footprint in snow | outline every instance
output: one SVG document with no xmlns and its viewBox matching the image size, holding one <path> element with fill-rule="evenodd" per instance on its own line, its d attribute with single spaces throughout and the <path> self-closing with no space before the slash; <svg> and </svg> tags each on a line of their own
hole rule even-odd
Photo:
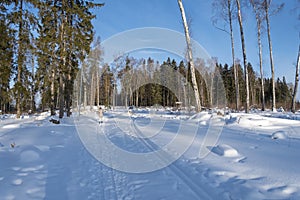
<svg viewBox="0 0 300 200">
<path fill-rule="evenodd" d="M 263 188 L 265 192 L 262 192 L 268 195 L 276 196 L 277 197 L 281 196 L 283 197 L 287 197 L 291 195 L 293 195 L 293 193 L 297 192 L 298 189 L 296 187 L 292 186 L 285 185 L 281 186 L 269 186 L 267 185 L 263 187 Z"/>
<path fill-rule="evenodd" d="M 23 180 L 21 179 L 16 179 L 12 181 L 12 185 L 13 185 L 17 186 L 22 184 L 23 182 Z"/>
<path fill-rule="evenodd" d="M 248 157 L 243 157 L 236 159 L 235 162 L 240 163 L 245 163 L 245 162 L 247 158 Z"/>
</svg>

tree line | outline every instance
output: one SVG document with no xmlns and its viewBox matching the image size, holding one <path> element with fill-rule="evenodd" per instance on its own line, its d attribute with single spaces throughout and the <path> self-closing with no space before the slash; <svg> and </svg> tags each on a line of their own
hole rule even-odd
<svg viewBox="0 0 300 200">
<path fill-rule="evenodd" d="M 263 105 L 267 108 L 272 108 L 272 82 L 271 78 L 265 78 L 261 79 L 258 72 L 255 72 L 250 62 L 249 64 L 248 62 L 247 67 L 249 78 L 249 101 L 250 109 L 261 109 Z M 235 108 L 236 100 L 235 86 L 234 73 L 234 67 L 227 64 L 217 64 L 217 69 L 219 70 L 222 77 L 226 93 L 227 105 L 230 108 Z M 284 76 L 277 79 L 275 83 L 276 97 L 276 102 L 278 107 L 281 107 L 285 110 L 290 110 L 292 102 L 292 98 L 293 92 L 294 87 L 292 83 L 287 83 Z M 239 102 L 241 102 L 241 105 L 244 105 L 246 101 L 246 91 L 243 89 L 245 85 L 244 72 L 241 65 L 238 62 L 237 67 L 238 77 L 240 77 L 238 81 L 240 86 L 239 94 L 240 94 Z M 264 83 L 264 103 L 262 96 L 261 84 L 262 80 Z M 299 103 L 298 101 L 296 108 L 300 109 L 299 108 Z M 243 110 L 243 107 L 239 108 Z"/>
<path fill-rule="evenodd" d="M 243 22 L 245 17 L 242 13 L 242 8 L 252 10 L 253 13 L 256 20 L 257 42 L 259 58 L 260 72 L 260 95 L 261 109 L 265 111 L 265 103 L 270 104 L 268 95 L 270 91 L 265 92 L 266 84 L 271 83 L 271 106 L 272 110 L 276 110 L 277 97 L 280 98 L 279 92 L 275 89 L 279 89 L 277 85 L 279 84 L 275 77 L 275 66 L 273 57 L 273 53 L 271 35 L 271 16 L 276 14 L 282 10 L 284 6 L 284 3 L 278 4 L 271 0 L 213 0 L 214 15 L 212 19 L 214 25 L 219 29 L 225 32 L 230 36 L 231 44 L 232 64 L 234 69 L 235 95 L 236 100 L 235 103 L 235 108 L 238 109 L 240 102 L 239 93 L 241 85 L 239 81 L 238 66 L 234 63 L 236 63 L 235 47 L 233 25 L 234 20 L 237 20 L 239 25 L 243 61 L 243 65 L 245 85 L 243 87 L 246 93 L 246 98 L 244 103 L 245 111 L 249 112 L 251 100 L 252 93 L 250 90 L 250 77 L 248 69 L 248 65 L 245 40 L 246 42 L 245 32 Z M 268 50 L 271 72 L 271 79 L 264 79 L 263 68 L 262 36 L 264 28 L 266 30 Z M 294 113 L 296 109 L 296 100 L 299 77 L 299 70 L 300 64 L 299 62 L 300 44 L 297 56 L 297 60 L 294 87 L 291 94 L 292 97 L 290 107 L 290 111 L 291 109 Z"/>
<path fill-rule="evenodd" d="M 290 107 L 294 112 L 296 108 L 296 95 L 298 84 L 300 46 L 298 54 L 294 87 L 286 82 L 285 78 L 275 80 L 270 29 L 270 15 L 278 12 L 283 8 L 283 4 L 274 5 L 271 0 L 253 0 L 245 1 L 253 11 L 257 24 L 257 34 L 260 64 L 260 72 L 256 74 L 247 59 L 243 24 L 242 5 L 239 0 L 216 0 L 212 3 L 216 13 L 213 19 L 213 24 L 229 34 L 231 41 L 232 63 L 223 65 L 214 62 L 193 58 L 189 29 L 185 15 L 182 0 L 178 0 L 178 5 L 180 9 L 187 43 L 187 59 L 178 63 L 174 60 L 168 59 L 161 64 L 153 59 L 137 59 L 126 56 L 117 57 L 112 64 L 103 64 L 101 59 L 102 51 L 99 38 L 95 39 L 92 21 L 96 16 L 90 10 L 104 5 L 89 1 L 81 1 L 65 0 L 57 1 L 45 0 L 41 1 L 33 0 L 5 0 L 0 2 L 0 27 L 1 31 L 0 52 L 0 111 L 5 112 L 16 112 L 19 118 L 24 111 L 34 111 L 36 107 L 37 97 L 40 102 L 40 110 L 50 109 L 52 116 L 59 108 L 59 118 L 63 117 L 65 111 L 70 117 L 72 107 L 100 105 L 114 106 L 121 103 L 126 106 L 132 105 L 141 106 L 161 105 L 166 106 L 175 106 L 176 102 L 180 102 L 185 106 L 195 105 L 197 112 L 206 107 L 223 107 L 227 106 L 236 110 L 245 109 L 246 113 L 253 107 L 260 107 L 263 111 L 267 106 L 274 110 L 277 106 Z M 264 78 L 262 65 L 261 30 L 264 24 L 267 28 L 268 44 L 272 78 Z M 242 65 L 236 58 L 233 31 L 233 20 L 239 21 L 240 35 L 243 53 Z M 211 69 L 207 68 L 205 63 L 210 63 Z M 222 28 L 217 26 L 224 24 Z"/>
<path fill-rule="evenodd" d="M 37 93 L 41 101 L 41 108 L 49 107 L 53 116 L 57 107 L 59 109 L 59 118 L 63 117 L 65 108 L 69 116 L 72 103 L 73 83 L 80 64 L 86 57 L 90 50 L 90 46 L 94 38 L 94 32 L 92 22 L 95 16 L 90 10 L 104 5 L 85 0 L 80 1 L 68 0 L 55 1 L 49 0 L 4 0 L 0 2 L 0 27 L 1 31 L 0 52 L 0 69 L 1 73 L 0 90 L 0 111 L 7 112 L 15 111 L 18 119 L 23 111 L 35 111 L 35 105 Z"/>
<path fill-rule="evenodd" d="M 186 60 L 182 60 L 177 63 L 175 59 L 168 58 L 161 63 L 149 57 L 148 59 L 142 58 L 138 59 L 127 55 L 116 58 L 114 62 L 110 65 L 107 64 L 100 68 L 96 67 L 95 59 L 87 59 L 82 74 L 78 75 L 75 84 L 75 102 L 82 105 L 84 110 L 99 105 L 104 105 L 109 107 L 120 106 L 127 106 L 146 107 L 151 106 L 174 107 L 179 105 L 187 109 L 196 109 L 196 102 L 192 82 L 190 66 Z M 225 63 L 224 65 L 214 61 L 209 65 L 203 59 L 195 58 L 195 74 L 199 91 L 200 102 L 203 109 L 218 107 L 223 108 L 227 107 L 231 109 L 235 110 L 236 96 L 235 90 L 234 67 Z M 249 88 L 250 94 L 249 99 L 250 105 L 250 109 L 261 109 L 262 104 L 261 89 L 261 78 L 249 62 L 247 68 L 249 75 Z M 293 87 L 293 83 L 287 83 L 285 77 L 277 79 L 275 86 L 276 92 L 277 105 L 285 110 L 289 110 L 292 101 Z M 242 103 L 238 110 L 245 110 L 243 106 L 246 101 L 246 97 L 244 71 L 240 63 L 236 63 L 240 88 L 238 101 Z M 265 106 L 271 108 L 272 104 L 272 83 L 271 78 L 264 78 Z M 298 101 L 297 108 L 300 106 Z"/>
</svg>

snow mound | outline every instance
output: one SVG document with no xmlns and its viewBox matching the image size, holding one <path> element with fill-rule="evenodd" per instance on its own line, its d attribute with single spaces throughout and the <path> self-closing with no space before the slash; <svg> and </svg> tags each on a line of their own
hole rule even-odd
<svg viewBox="0 0 300 200">
<path fill-rule="evenodd" d="M 208 124 L 210 119 L 211 119 L 212 115 L 207 112 L 201 112 L 199 113 L 198 113 L 190 117 L 189 120 L 190 120 L 200 123 L 202 125 L 206 125 Z"/>
<path fill-rule="evenodd" d="M 16 179 L 12 181 L 12 184 L 18 186 L 16 185 L 21 185 L 23 182 L 23 180 L 21 179 Z"/>
<path fill-rule="evenodd" d="M 265 127 L 270 126 L 272 125 L 270 121 L 267 119 L 259 116 L 251 115 L 242 115 L 244 116 L 240 116 L 240 118 L 238 120 L 238 124 L 245 127 L 258 127 L 256 126 Z"/>
<path fill-rule="evenodd" d="M 35 120 L 39 121 L 44 120 L 48 117 L 45 115 L 40 115 L 36 117 Z"/>
<path fill-rule="evenodd" d="M 220 144 L 222 145 L 218 145 L 212 148 L 211 149 L 212 152 L 220 156 L 227 157 L 238 157 L 239 155 L 238 151 L 234 148 L 229 145 L 225 144 Z"/>
<path fill-rule="evenodd" d="M 278 132 L 274 132 L 271 136 L 272 139 L 286 139 L 288 137 L 286 133 L 287 132 L 281 131 L 276 131 Z"/>
<path fill-rule="evenodd" d="M 9 129 L 18 128 L 20 127 L 20 124 L 7 124 L 9 125 L 5 125 L 1 128 L 5 129 Z"/>
</svg>

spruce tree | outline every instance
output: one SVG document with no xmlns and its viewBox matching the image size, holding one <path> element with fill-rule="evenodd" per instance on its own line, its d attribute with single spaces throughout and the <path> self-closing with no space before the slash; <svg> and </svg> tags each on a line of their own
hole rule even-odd
<svg viewBox="0 0 300 200">
<path fill-rule="evenodd" d="M 0 110 L 4 113 L 8 111 L 9 110 L 10 100 L 9 89 L 10 91 L 10 83 L 13 71 L 13 44 L 14 36 L 12 31 L 8 25 L 6 20 L 5 19 L 6 14 L 5 13 L 1 13 L 0 18 L 0 30 L 1 34 L 0 47 L 0 61 L 1 59 L 0 66 Z M 4 7 L 3 10 L 5 10 Z"/>
<path fill-rule="evenodd" d="M 39 12 L 41 23 L 39 41 L 39 45 L 41 53 L 40 55 L 41 69 L 46 68 L 50 75 L 47 79 L 51 81 L 46 83 L 51 90 L 51 113 L 54 114 L 55 102 L 58 102 L 59 110 L 59 117 L 62 118 L 66 109 L 68 117 L 72 113 L 70 112 L 72 103 L 73 83 L 80 63 L 82 63 L 90 50 L 90 46 L 93 40 L 94 33 L 93 29 L 92 20 L 96 16 L 91 11 L 92 8 L 103 6 L 103 4 L 97 4 L 90 1 L 70 1 L 66 0 L 58 1 L 45 1 L 40 2 L 40 12 Z M 50 51 L 46 50 L 47 47 Z"/>
<path fill-rule="evenodd" d="M 33 0 L 17 0 L 13 2 L 13 3 L 8 16 L 8 20 L 13 24 L 13 28 L 16 34 L 15 37 L 15 44 L 14 42 L 15 50 L 15 61 L 16 65 L 15 66 L 16 70 L 15 82 L 13 89 L 14 95 L 16 100 L 17 118 L 20 118 L 22 112 L 22 108 L 26 100 L 28 93 L 29 86 L 26 81 L 29 74 L 27 63 L 28 59 L 28 51 L 33 49 L 32 43 L 33 39 L 33 32 L 36 28 L 37 22 L 36 18 L 32 10 L 37 6 L 37 1 Z"/>
</svg>

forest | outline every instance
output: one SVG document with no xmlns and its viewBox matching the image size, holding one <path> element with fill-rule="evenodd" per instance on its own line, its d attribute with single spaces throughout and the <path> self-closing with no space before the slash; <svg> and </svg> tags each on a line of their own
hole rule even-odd
<svg viewBox="0 0 300 200">
<path fill-rule="evenodd" d="M 168 58 L 162 63 L 151 58 L 145 59 L 139 59 L 128 56 L 118 58 L 117 64 L 112 62 L 112 66 L 107 65 L 100 69 L 93 67 L 91 62 L 86 63 L 88 67 L 83 76 L 83 93 L 81 102 L 83 102 L 85 107 L 89 105 L 104 105 L 108 107 L 122 105 L 127 107 L 133 105 L 137 107 L 157 106 L 170 107 L 177 107 L 176 103 L 180 102 L 186 106 L 195 104 L 195 102 L 192 91 L 187 91 L 192 88 L 190 68 L 185 59 L 177 63 L 175 59 Z M 227 64 L 222 65 L 216 62 L 212 62 L 216 65 L 211 67 L 215 71 L 209 71 L 197 70 L 196 77 L 198 86 L 200 89 L 201 105 L 205 109 L 216 107 L 235 109 L 235 96 L 234 67 Z M 260 109 L 262 105 L 261 88 L 261 80 L 249 62 L 247 66 L 249 75 L 250 101 L 251 109 Z M 276 92 L 277 106 L 289 111 L 292 100 L 293 84 L 287 83 L 285 77 L 276 79 Z M 245 87 L 244 73 L 241 64 L 237 64 L 238 68 L 240 103 L 239 110 L 244 110 L 243 106 L 246 100 Z M 265 103 L 267 108 L 270 108 L 272 104 L 272 86 L 270 78 L 264 78 Z M 195 59 L 195 65 L 197 69 L 205 69 L 204 61 L 200 59 Z M 120 91 L 116 91 L 115 85 L 121 85 Z M 80 73 L 75 82 L 80 83 Z M 74 96 L 78 95 L 79 91 L 78 86 Z M 218 95 L 212 93 L 217 93 L 223 97 L 213 98 Z M 98 87 L 94 87 L 98 84 Z"/>
<path fill-rule="evenodd" d="M 103 53 L 100 38 L 96 37 L 92 22 L 96 15 L 91 10 L 101 8 L 104 4 L 91 1 L 74 1 L 70 0 L 52 1 L 19 0 L 15 1 L 5 0 L 0 2 L 0 27 L 1 31 L 0 52 L 0 107 L 1 113 L 16 113 L 17 119 L 24 113 L 49 110 L 53 116 L 59 109 L 59 117 L 70 116 L 73 108 L 104 105 L 110 107 L 121 105 L 142 107 L 151 106 L 176 107 L 179 103 L 184 107 L 200 105 L 204 109 L 215 107 L 249 111 L 249 109 L 275 109 L 281 107 L 285 110 L 299 110 L 299 102 L 295 101 L 298 81 L 299 53 L 297 64 L 295 83 L 287 83 L 285 77 L 275 78 L 274 71 L 271 41 L 269 40 L 272 74 L 271 78 L 264 77 L 262 73 L 256 72 L 246 58 L 246 51 L 243 45 L 243 28 L 242 24 L 241 7 L 239 0 L 215 0 L 212 5 L 215 9 L 215 15 L 212 22 L 216 27 L 223 23 L 231 26 L 227 33 L 232 33 L 232 20 L 238 20 L 240 28 L 243 51 L 243 61 L 238 60 L 234 55 L 234 43 L 231 47 L 233 64 L 223 63 L 218 63 L 217 58 L 212 58 L 211 70 L 204 69 L 203 63 L 208 62 L 196 58 L 192 61 L 191 50 L 188 40 L 189 34 L 184 13 L 182 12 L 182 18 L 187 38 L 187 58 L 177 62 L 172 58 L 167 58 L 161 63 L 151 58 L 136 58 L 125 55 L 116 58 L 113 63 L 101 63 Z M 260 27 L 264 22 L 268 26 L 267 31 L 270 40 L 269 22 L 269 15 L 270 9 L 278 13 L 284 4 L 271 7 L 271 0 L 249 0 L 248 4 L 257 18 L 258 44 L 260 48 Z M 182 1 L 178 0 L 179 8 L 183 11 Z"/>
<path fill-rule="evenodd" d="M 17 0 L 18 1 L 5 0 L 0 2 L 0 21 L 1 37 L 0 60 L 1 80 L 0 84 L 1 88 L 0 93 L 1 97 L 0 102 L 2 113 L 15 112 L 18 119 L 23 112 L 35 112 L 36 108 L 37 95 L 41 95 L 41 101 L 40 105 L 42 109 L 46 107 L 50 109 L 53 116 L 56 109 L 59 109 L 59 118 L 63 117 L 65 110 L 70 117 L 73 81 L 81 63 L 89 52 L 94 36 L 92 21 L 96 16 L 90 10 L 105 5 L 87 1 L 67 1 L 69 0 L 55 1 Z"/>
</svg>

